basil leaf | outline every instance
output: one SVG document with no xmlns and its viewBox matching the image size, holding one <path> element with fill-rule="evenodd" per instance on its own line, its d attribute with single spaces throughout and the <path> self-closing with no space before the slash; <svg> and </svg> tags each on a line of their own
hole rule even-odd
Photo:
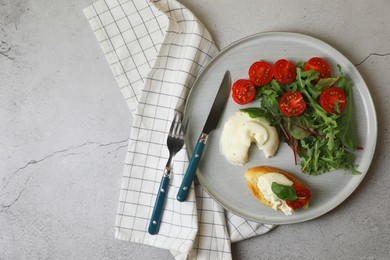
<svg viewBox="0 0 390 260">
<path fill-rule="evenodd" d="M 283 185 L 275 182 L 272 182 L 271 187 L 271 189 L 276 196 L 280 199 L 284 200 L 293 201 L 298 199 L 298 197 L 295 190 L 290 186 Z"/>
<path fill-rule="evenodd" d="M 241 112 L 245 112 L 246 113 L 252 118 L 264 117 L 265 115 L 264 111 L 258 107 L 247 107 L 249 108 L 240 109 Z"/>
</svg>

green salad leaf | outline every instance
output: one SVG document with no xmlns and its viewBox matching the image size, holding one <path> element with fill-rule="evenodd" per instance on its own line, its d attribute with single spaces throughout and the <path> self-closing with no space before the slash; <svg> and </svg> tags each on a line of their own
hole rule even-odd
<svg viewBox="0 0 390 260">
<path fill-rule="evenodd" d="M 341 143 L 351 151 L 356 150 L 357 146 L 356 134 L 354 130 L 355 129 L 354 124 L 353 112 L 352 105 L 353 107 L 352 92 L 352 86 L 351 82 L 346 80 L 344 77 L 339 66 L 339 69 L 341 76 L 340 82 L 338 84 L 339 87 L 343 89 L 346 95 L 346 106 L 344 111 L 337 120 L 337 123 L 339 128 L 339 132 L 337 136 Z"/>
</svg>

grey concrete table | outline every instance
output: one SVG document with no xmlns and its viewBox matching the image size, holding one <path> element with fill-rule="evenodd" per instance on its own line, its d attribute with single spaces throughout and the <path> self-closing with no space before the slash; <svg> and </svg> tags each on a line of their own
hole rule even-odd
<svg viewBox="0 0 390 260">
<path fill-rule="evenodd" d="M 132 118 L 103 54 L 82 12 L 93 0 L 71 1 L 18 0 L 0 2 L 0 244 L 0 259 L 172 259 L 168 251 L 115 240 L 113 228 L 127 144 Z M 283 1 L 185 0 L 184 2 L 207 26 L 220 48 L 244 36 L 263 31 L 291 31 L 311 35 L 327 42 L 339 50 L 354 63 L 367 83 L 375 102 L 379 124 L 379 132 L 376 153 L 368 173 L 361 185 L 345 202 L 324 216 L 304 223 L 280 226 L 268 234 L 232 244 L 234 259 L 386 259 L 390 253 L 390 159 L 389 103 L 390 97 L 390 0 L 372 1 Z"/>
</svg>

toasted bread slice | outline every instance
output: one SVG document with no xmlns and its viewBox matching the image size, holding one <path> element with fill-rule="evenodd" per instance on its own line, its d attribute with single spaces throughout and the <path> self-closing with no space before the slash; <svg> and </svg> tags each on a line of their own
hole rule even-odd
<svg viewBox="0 0 390 260">
<path fill-rule="evenodd" d="M 245 177 L 247 181 L 248 186 L 253 195 L 263 204 L 267 206 L 272 208 L 273 205 L 265 199 L 262 193 L 259 189 L 257 185 L 258 181 L 258 178 L 262 175 L 273 172 L 282 174 L 287 177 L 290 181 L 292 181 L 294 186 L 305 186 L 302 181 L 293 176 L 289 173 L 280 169 L 268 166 L 256 166 L 258 167 L 253 167 L 248 169 L 245 173 Z"/>
</svg>

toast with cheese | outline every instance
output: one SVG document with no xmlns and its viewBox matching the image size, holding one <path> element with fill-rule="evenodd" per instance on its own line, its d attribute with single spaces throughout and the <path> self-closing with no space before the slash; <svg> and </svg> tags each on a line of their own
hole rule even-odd
<svg viewBox="0 0 390 260">
<path fill-rule="evenodd" d="M 263 194 L 258 187 L 258 180 L 260 176 L 265 174 L 272 173 L 278 173 L 283 175 L 293 183 L 292 187 L 293 186 L 299 186 L 304 187 L 306 188 L 303 182 L 289 173 L 280 169 L 268 166 L 258 166 L 247 169 L 245 173 L 245 177 L 249 188 L 253 195 L 263 204 L 269 207 L 273 208 L 273 204 L 270 201 L 266 200 Z M 309 207 L 308 206 L 308 202 L 304 207 L 305 208 Z"/>
</svg>

